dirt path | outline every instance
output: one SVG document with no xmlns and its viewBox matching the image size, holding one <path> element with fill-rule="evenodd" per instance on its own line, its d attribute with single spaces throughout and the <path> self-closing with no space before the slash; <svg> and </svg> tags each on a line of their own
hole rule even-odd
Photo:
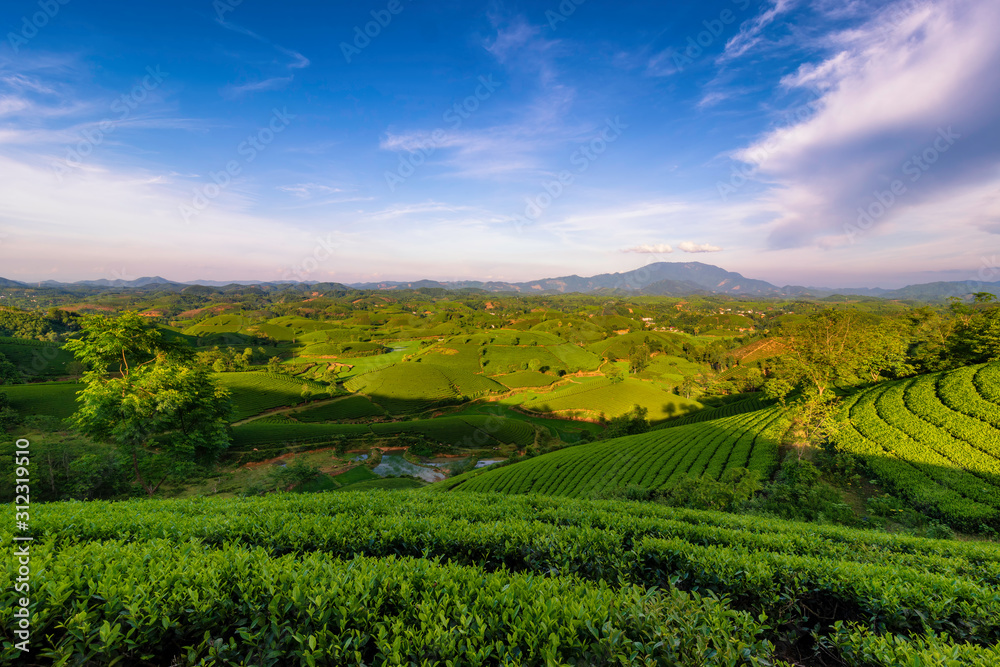
<svg viewBox="0 0 1000 667">
<path fill-rule="evenodd" d="M 277 415 L 308 408 L 319 407 L 341 400 L 348 398 L 355 394 L 348 394 L 312 402 L 300 404 L 293 406 L 286 406 L 270 409 L 258 414 L 232 423 L 231 426 L 238 426 L 265 417 Z"/>
</svg>

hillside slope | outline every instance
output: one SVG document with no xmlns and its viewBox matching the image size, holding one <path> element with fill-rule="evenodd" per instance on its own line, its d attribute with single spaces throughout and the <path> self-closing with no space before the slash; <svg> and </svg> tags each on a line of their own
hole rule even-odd
<svg viewBox="0 0 1000 667">
<path fill-rule="evenodd" d="M 573 497 L 595 497 L 632 485 L 648 488 L 669 488 L 685 476 L 707 475 L 717 479 L 729 467 L 747 467 L 767 476 L 777 462 L 778 448 L 784 422 L 778 409 L 766 409 L 726 418 L 567 448 L 512 465 L 440 483 L 456 491 L 492 492 L 506 494 L 534 493 Z"/>
</svg>

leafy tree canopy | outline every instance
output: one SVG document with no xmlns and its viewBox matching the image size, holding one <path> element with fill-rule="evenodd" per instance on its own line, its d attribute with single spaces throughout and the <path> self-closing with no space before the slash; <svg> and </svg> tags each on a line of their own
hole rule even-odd
<svg viewBox="0 0 1000 667">
<path fill-rule="evenodd" d="M 190 363 L 193 355 L 178 344 L 165 341 L 159 331 L 152 328 L 135 312 L 126 312 L 120 318 L 94 317 L 83 323 L 84 336 L 65 345 L 80 361 L 92 368 L 84 376 L 85 387 L 78 396 L 80 407 L 72 419 L 80 431 L 97 439 L 113 442 L 131 455 L 136 479 L 151 497 L 169 476 L 191 465 L 209 463 L 229 446 L 227 419 L 232 409 L 227 390 L 214 385 L 206 369 Z"/>
</svg>

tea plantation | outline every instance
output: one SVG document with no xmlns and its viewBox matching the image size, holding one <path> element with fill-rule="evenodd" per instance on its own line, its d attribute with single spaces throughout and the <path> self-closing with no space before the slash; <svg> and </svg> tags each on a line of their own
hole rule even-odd
<svg viewBox="0 0 1000 667">
<path fill-rule="evenodd" d="M 990 545 L 931 540 L 627 502 L 596 502 L 545 497 L 374 491 L 370 492 L 274 496 L 235 500 L 140 501 L 47 504 L 33 514 L 32 653 L 23 655 L 11 645 L 16 592 L 5 585 L 0 610 L 3 664 L 192 664 L 243 665 L 278 660 L 285 665 L 347 664 L 592 665 L 788 665 L 779 658 L 821 647 L 830 660 L 849 665 L 996 665 L 1000 635 L 1000 550 Z M 15 560 L 6 559 L 8 577 L 16 577 Z M 0 537 L 10 543 L 10 527 L 2 527 Z"/>
<path fill-rule="evenodd" d="M 851 397 L 844 409 L 849 418 L 837 440 L 844 449 L 862 457 L 882 482 L 920 508 L 961 529 L 974 530 L 983 525 L 1000 526 L 1000 363 L 991 363 L 879 385 Z"/>
<path fill-rule="evenodd" d="M 777 463 L 779 442 L 786 425 L 778 409 L 768 409 L 717 420 L 568 448 L 505 467 L 476 474 L 467 474 L 444 483 L 452 490 L 510 494 L 533 493 L 573 497 L 594 497 L 629 486 L 651 489 L 669 488 L 685 475 L 718 477 L 729 467 L 745 467 L 767 476 Z"/>
</svg>

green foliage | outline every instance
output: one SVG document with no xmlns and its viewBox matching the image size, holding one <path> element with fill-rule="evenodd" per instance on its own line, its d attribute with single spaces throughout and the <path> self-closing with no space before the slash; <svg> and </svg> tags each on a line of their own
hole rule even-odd
<svg viewBox="0 0 1000 667">
<path fill-rule="evenodd" d="M 759 474 L 744 468 L 728 468 L 718 480 L 708 476 L 692 477 L 685 477 L 672 487 L 663 489 L 654 489 L 633 485 L 612 491 L 607 498 L 635 501 L 657 502 L 668 506 L 711 511 L 743 512 L 754 497 L 762 488 Z"/>
<path fill-rule="evenodd" d="M 768 485 L 756 502 L 750 505 L 751 509 L 768 513 L 782 518 L 822 523 L 826 522 L 853 525 L 857 519 L 851 507 L 845 503 L 839 491 L 828 484 L 820 480 L 821 471 L 809 461 L 800 459 L 792 452 L 784 461 L 775 481 Z"/>
<path fill-rule="evenodd" d="M 65 344 L 78 359 L 93 369 L 84 376 L 85 386 L 78 396 L 79 407 L 73 418 L 74 425 L 83 433 L 102 441 L 114 443 L 131 456 L 136 479 L 151 497 L 168 477 L 186 464 L 214 462 L 230 443 L 225 421 L 232 410 L 227 391 L 215 386 L 203 368 L 184 365 L 193 356 L 172 342 L 164 341 L 159 331 L 148 327 L 139 314 L 128 311 L 115 321 L 100 315 L 83 323 L 84 337 Z M 145 467 L 140 464 L 140 452 L 154 455 Z M 118 367 L 118 376 L 109 375 L 107 368 L 113 365 Z"/>
<path fill-rule="evenodd" d="M 745 468 L 727 468 L 718 480 L 705 476 L 697 478 L 685 477 L 675 486 L 664 493 L 660 501 L 672 506 L 715 511 L 735 512 L 743 510 L 747 505 L 762 488 L 760 474 Z"/>
<path fill-rule="evenodd" d="M 286 490 L 316 477 L 320 474 L 319 467 L 306 463 L 303 459 L 295 458 L 289 463 L 281 462 L 276 463 L 268 474 L 264 485 L 267 490 Z"/>
<path fill-rule="evenodd" d="M 26 434 L 31 443 L 28 467 L 31 481 L 31 500 L 43 502 L 73 499 L 81 500 L 118 498 L 134 494 L 132 480 L 133 476 L 131 460 L 113 447 L 71 434 L 39 433 L 35 432 Z M 15 468 L 8 467 L 0 472 L 0 494 L 13 499 L 15 486 Z M 0 442 L 0 456 L 10 461 L 17 451 L 13 438 Z"/>
<path fill-rule="evenodd" d="M 0 432 L 8 431 L 22 422 L 22 417 L 18 411 L 11 407 L 8 396 L 4 393 L 0 393 Z"/>
<path fill-rule="evenodd" d="M 601 433 L 600 438 L 606 440 L 628 435 L 635 435 L 644 433 L 650 430 L 650 425 L 646 417 L 648 413 L 648 408 L 636 404 L 630 412 L 613 418 L 609 421 L 605 430 Z"/>
<path fill-rule="evenodd" d="M 20 370 L 11 362 L 7 358 L 4 354 L 0 353 L 0 385 L 20 383 L 23 379 Z"/>
<path fill-rule="evenodd" d="M 630 348 L 628 357 L 629 361 L 629 372 L 633 374 L 637 374 L 648 368 L 650 361 L 650 350 L 648 345 L 643 344 L 641 345 L 636 345 Z"/>
<path fill-rule="evenodd" d="M 800 320 L 784 323 L 781 333 L 789 348 L 778 364 L 779 377 L 786 383 L 812 389 L 815 394 L 822 396 L 836 383 L 855 383 L 863 379 L 878 380 L 882 373 L 889 372 L 897 376 L 909 374 L 912 370 L 906 362 L 907 343 L 901 327 L 891 322 L 877 320 L 855 311 L 826 309 Z M 771 398 L 781 398 L 788 393 L 784 385 L 775 385 L 771 390 L 765 383 L 765 390 Z"/>
<path fill-rule="evenodd" d="M 993 305 L 990 307 L 973 310 L 966 308 L 957 309 L 962 317 L 949 342 L 948 356 L 958 363 L 973 364 L 1000 360 L 1000 306 Z M 983 301 L 979 303 L 992 303 L 989 301 Z"/>
</svg>

